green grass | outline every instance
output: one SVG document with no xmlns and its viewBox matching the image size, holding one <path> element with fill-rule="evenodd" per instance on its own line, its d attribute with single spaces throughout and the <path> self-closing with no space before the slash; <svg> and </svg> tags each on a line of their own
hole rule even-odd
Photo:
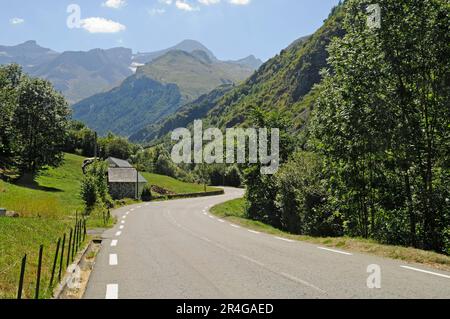
<svg viewBox="0 0 450 319">
<path fill-rule="evenodd" d="M 19 275 L 21 258 L 27 253 L 27 264 L 24 291 L 24 297 L 31 298 L 34 290 L 39 247 L 42 243 L 44 246 L 42 280 L 43 291 L 41 297 L 50 297 L 50 292 L 45 290 L 48 285 L 57 241 L 64 233 L 68 233 L 69 228 L 74 226 L 75 214 L 77 210 L 81 212 L 83 206 L 79 193 L 82 176 L 81 166 L 84 158 L 79 156 L 66 154 L 64 163 L 61 167 L 47 170 L 34 181 L 29 178 L 24 178 L 14 184 L 0 181 L 0 206 L 19 213 L 21 218 L 0 218 L 0 298 L 16 298 Z M 95 223 L 99 216 L 94 216 L 90 221 Z"/>
<path fill-rule="evenodd" d="M 171 192 L 178 194 L 182 194 L 197 193 L 204 192 L 204 185 L 195 184 L 191 183 L 186 183 L 178 180 L 171 177 L 155 174 L 145 172 L 141 174 L 147 179 L 148 183 L 152 185 L 156 185 Z M 207 191 L 216 191 L 220 189 L 212 187 L 207 187 Z"/>
<path fill-rule="evenodd" d="M 374 255 L 427 265 L 440 270 L 450 271 L 450 257 L 433 252 L 421 250 L 413 248 L 398 246 L 384 245 L 372 240 L 360 238 L 339 237 L 333 238 L 313 237 L 309 236 L 295 235 L 285 232 L 263 223 L 247 219 L 245 213 L 245 199 L 237 199 L 215 206 L 210 211 L 217 216 L 250 229 L 285 238 L 317 244 L 333 248 L 337 248 L 345 250 Z"/>
<path fill-rule="evenodd" d="M 33 183 L 29 178 L 20 180 L 18 183 L 12 184 L 0 180 L 0 206 L 9 210 L 18 212 L 23 216 L 36 216 L 57 218 L 64 217 L 78 209 L 82 210 L 83 204 L 79 194 L 82 177 L 83 176 L 81 166 L 84 158 L 76 155 L 66 154 L 64 163 L 61 167 L 50 169 L 44 172 Z"/>
</svg>

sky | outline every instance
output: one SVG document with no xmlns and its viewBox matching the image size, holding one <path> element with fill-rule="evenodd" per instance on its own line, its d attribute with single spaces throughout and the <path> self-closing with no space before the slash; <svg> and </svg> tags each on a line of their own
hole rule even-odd
<svg viewBox="0 0 450 319">
<path fill-rule="evenodd" d="M 0 0 L 0 45 L 14 45 L 30 40 L 35 40 L 42 46 L 58 51 L 84 51 L 96 48 L 128 47 L 135 52 L 150 52 L 170 47 L 186 39 L 197 40 L 210 49 L 218 58 L 225 60 L 242 58 L 252 54 L 264 60 L 271 58 L 299 37 L 311 34 L 320 27 L 339 0 L 68 0 L 41 0 L 37 1 L 23 0 Z"/>
</svg>

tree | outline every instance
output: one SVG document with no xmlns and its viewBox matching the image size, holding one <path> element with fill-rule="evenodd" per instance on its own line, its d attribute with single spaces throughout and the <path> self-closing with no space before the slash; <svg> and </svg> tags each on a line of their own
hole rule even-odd
<svg viewBox="0 0 450 319">
<path fill-rule="evenodd" d="M 14 112 L 12 121 L 15 133 L 17 134 L 18 146 L 17 154 L 20 159 L 19 166 L 23 171 L 35 174 L 46 166 L 56 167 L 62 162 L 65 137 L 70 111 L 66 102 L 63 96 L 55 92 L 51 84 L 47 81 L 39 79 L 23 78 L 17 89 L 17 106 Z"/>
<path fill-rule="evenodd" d="M 12 122 L 13 116 L 16 106 L 16 89 L 22 77 L 22 69 L 17 65 L 10 65 L 6 66 L 0 66 L 0 175 L 2 175 L 1 170 L 2 168 L 6 168 L 11 166 L 13 162 L 13 158 L 15 154 L 17 144 L 15 138 Z"/>
<path fill-rule="evenodd" d="M 449 173 L 448 159 L 449 123 L 450 106 L 448 85 L 449 73 L 449 26 L 448 5 L 442 0 L 380 0 L 382 26 L 378 29 L 368 27 L 366 9 L 371 1 L 359 0 L 349 0 L 345 3 L 346 11 L 345 27 L 346 35 L 341 39 L 335 39 L 330 46 L 329 69 L 325 71 L 311 127 L 312 145 L 325 158 L 330 190 L 344 215 L 347 234 L 371 237 L 390 243 L 411 245 L 444 252 L 446 237 L 444 230 L 448 228 L 448 207 L 444 200 L 450 196 L 444 182 Z"/>
</svg>

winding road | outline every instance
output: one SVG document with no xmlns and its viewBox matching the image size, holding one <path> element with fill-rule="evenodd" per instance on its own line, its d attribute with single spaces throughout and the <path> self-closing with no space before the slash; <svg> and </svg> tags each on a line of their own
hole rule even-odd
<svg viewBox="0 0 450 319">
<path fill-rule="evenodd" d="M 233 299 L 324 298 L 450 298 L 450 273 L 430 269 L 424 266 L 368 255 L 337 250 L 306 243 L 288 240 L 270 235 L 249 230 L 212 216 L 208 211 L 212 206 L 242 196 L 243 190 L 226 188 L 226 194 L 222 196 L 140 204 L 122 208 L 114 212 L 119 221 L 115 228 L 103 233 L 104 240 L 88 285 L 84 298 L 91 299 L 162 299 L 166 298 L 185 299 Z"/>
</svg>

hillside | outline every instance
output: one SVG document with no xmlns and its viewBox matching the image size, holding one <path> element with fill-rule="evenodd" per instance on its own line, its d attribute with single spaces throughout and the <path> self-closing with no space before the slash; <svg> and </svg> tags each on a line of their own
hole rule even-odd
<svg viewBox="0 0 450 319">
<path fill-rule="evenodd" d="M 154 141 L 168 134 L 175 129 L 182 127 L 185 127 L 191 123 L 196 119 L 204 118 L 208 113 L 217 103 L 226 93 L 233 89 L 234 85 L 223 85 L 207 94 L 203 95 L 196 100 L 181 107 L 176 113 L 153 124 L 146 127 L 129 137 L 132 142 L 137 142 Z"/>
<path fill-rule="evenodd" d="M 52 82 L 56 89 L 62 92 L 71 104 L 100 92 L 109 90 L 119 85 L 124 79 L 132 74 L 130 68 L 132 56 L 132 50 L 123 48 L 115 48 L 107 50 L 96 49 L 86 52 L 65 52 L 49 62 L 30 69 L 30 73 L 35 76 L 47 79 Z"/>
<path fill-rule="evenodd" d="M 163 84 L 139 74 L 131 76 L 127 79 L 118 87 L 106 93 L 101 93 L 93 96 L 78 103 L 73 106 L 73 118 L 81 121 L 90 127 L 96 130 L 99 134 L 104 135 L 110 131 L 117 134 L 128 136 L 141 129 L 149 123 L 155 122 L 164 117 L 169 115 L 177 110 L 181 105 L 182 98 L 179 88 L 174 84 Z"/>
<path fill-rule="evenodd" d="M 164 83 L 174 83 L 178 85 L 183 96 L 183 101 L 187 102 L 191 101 L 221 85 L 225 84 L 238 83 L 244 80 L 253 73 L 253 69 L 232 63 L 223 62 L 211 59 L 209 55 L 203 51 L 195 51 L 191 53 L 183 51 L 171 51 L 166 54 L 145 65 L 137 70 L 137 74 L 142 74 L 157 81 Z"/>
<path fill-rule="evenodd" d="M 243 81 L 253 73 L 252 69 L 235 64 L 212 60 L 206 52 L 198 51 L 191 53 L 180 51 L 171 51 L 138 69 L 137 72 L 122 83 L 122 85 L 106 93 L 99 94 L 79 102 L 73 106 L 73 118 L 83 122 L 102 135 L 110 131 L 119 135 L 126 136 L 134 135 L 142 129 L 157 122 L 174 113 L 184 104 L 190 102 L 220 86 L 225 84 L 229 85 Z"/>
<path fill-rule="evenodd" d="M 318 93 L 313 86 L 321 81 L 320 70 L 327 67 L 327 60 L 328 54 L 326 49 L 332 38 L 343 35 L 342 24 L 343 13 L 341 8 L 337 7 L 332 12 L 322 27 L 311 36 L 303 37 L 297 40 L 279 54 L 262 65 L 248 80 L 228 91 L 222 91 L 223 95 L 213 94 L 203 97 L 198 101 L 181 109 L 173 116 L 132 136 L 132 140 L 149 143 L 149 144 L 169 133 L 173 128 L 189 126 L 196 119 L 202 118 L 209 125 L 219 127 L 231 127 L 245 123 L 248 115 L 247 111 L 250 106 L 259 106 L 267 110 L 276 110 L 292 116 L 295 128 L 300 128 L 308 117 L 313 106 L 315 98 Z"/>
</svg>

